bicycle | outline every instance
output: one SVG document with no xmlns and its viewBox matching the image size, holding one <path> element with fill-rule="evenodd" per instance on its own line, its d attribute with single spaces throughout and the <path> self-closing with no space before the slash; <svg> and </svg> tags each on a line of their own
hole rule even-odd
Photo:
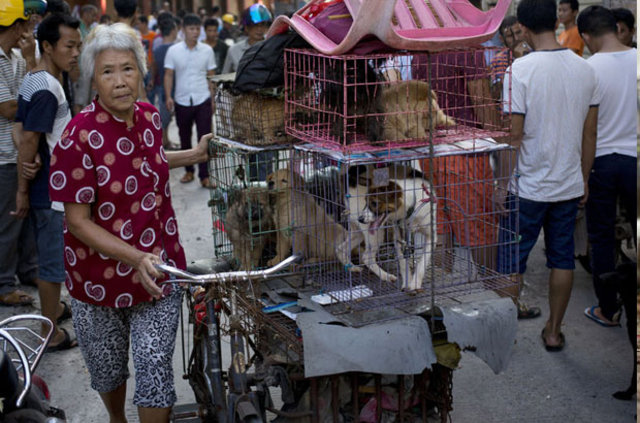
<svg viewBox="0 0 640 423">
<path fill-rule="evenodd" d="M 247 328 L 239 311 L 238 303 L 247 293 L 243 289 L 251 288 L 251 281 L 268 278 L 298 261 L 299 257 L 294 255 L 289 257 L 277 265 L 267 269 L 256 271 L 241 271 L 219 272 L 207 274 L 194 274 L 163 264 L 156 265 L 157 269 L 174 277 L 167 283 L 184 283 L 189 285 L 189 308 L 194 326 L 194 344 L 189 360 L 188 378 L 201 409 L 197 414 L 204 422 L 233 423 L 257 423 L 266 422 L 266 409 L 272 410 L 268 387 L 279 386 L 283 389 L 283 397 L 290 397 L 286 376 L 282 375 L 283 369 L 271 365 L 261 366 L 258 342 L 252 341 L 251 336 L 258 336 L 258 333 L 246 333 L 252 329 Z M 229 320 L 229 332 L 231 364 L 227 372 L 223 370 L 221 342 L 222 335 L 221 322 L 222 314 Z M 248 357 L 247 345 L 254 351 L 254 357 Z M 248 372 L 252 365 L 256 368 L 252 374 Z M 190 417 L 173 415 L 175 419 Z"/>
</svg>

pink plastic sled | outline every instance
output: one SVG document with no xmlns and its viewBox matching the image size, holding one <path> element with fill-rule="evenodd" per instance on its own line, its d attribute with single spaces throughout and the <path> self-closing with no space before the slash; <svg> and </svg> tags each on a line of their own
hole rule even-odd
<svg viewBox="0 0 640 423">
<path fill-rule="evenodd" d="M 290 25 L 317 50 L 328 55 L 341 55 L 353 49 L 356 44 L 367 35 L 374 35 L 388 46 L 396 49 L 418 51 L 433 51 L 477 45 L 491 38 L 498 29 L 512 0 L 499 0 L 495 7 L 486 12 L 477 9 L 466 0 L 343 0 L 354 20 L 352 26 L 342 41 L 338 45 L 321 32 L 305 17 L 311 8 L 319 5 L 326 0 L 312 0 L 290 18 L 281 15 L 275 20 L 267 35 L 269 36 L 285 32 Z"/>
</svg>

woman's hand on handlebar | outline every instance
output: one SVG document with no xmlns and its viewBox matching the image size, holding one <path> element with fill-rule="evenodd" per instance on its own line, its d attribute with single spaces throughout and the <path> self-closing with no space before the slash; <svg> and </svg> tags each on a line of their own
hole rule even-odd
<svg viewBox="0 0 640 423">
<path fill-rule="evenodd" d="M 162 288 L 156 284 L 156 278 L 161 278 L 164 274 L 154 267 L 155 264 L 162 263 L 161 259 L 157 256 L 150 253 L 146 253 L 142 252 L 133 268 L 138 272 L 136 279 L 142 284 L 145 289 L 154 299 L 158 299 L 162 298 Z"/>
</svg>

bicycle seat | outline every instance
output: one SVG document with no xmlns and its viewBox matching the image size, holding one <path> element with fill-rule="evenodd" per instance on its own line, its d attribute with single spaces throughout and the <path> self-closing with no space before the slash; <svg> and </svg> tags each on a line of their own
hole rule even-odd
<svg viewBox="0 0 640 423">
<path fill-rule="evenodd" d="M 312 0 L 291 17 L 279 16 L 268 31 L 267 37 L 284 32 L 291 26 L 317 50 L 328 55 L 339 55 L 349 52 L 364 38 L 373 34 L 389 47 L 402 50 L 425 51 L 435 51 L 477 45 L 491 38 L 498 29 L 512 0 L 499 0 L 495 7 L 488 11 L 480 11 L 466 0 L 343 0 L 351 16 L 352 23 L 345 37 L 338 43 L 330 39 L 314 25 L 313 18 L 308 18 L 313 8 L 322 8 L 326 0 Z M 330 17 L 328 19 L 343 18 L 345 16 Z"/>
</svg>

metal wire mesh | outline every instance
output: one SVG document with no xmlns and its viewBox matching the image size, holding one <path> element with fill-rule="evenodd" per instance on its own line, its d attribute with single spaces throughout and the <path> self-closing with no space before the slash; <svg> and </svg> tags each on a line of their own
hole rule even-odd
<svg viewBox="0 0 640 423">
<path fill-rule="evenodd" d="M 240 269 L 253 270 L 266 267 L 268 261 L 275 256 L 274 246 L 275 234 L 279 228 L 276 225 L 276 213 L 273 207 L 273 196 L 278 192 L 268 189 L 267 176 L 280 168 L 287 168 L 290 155 L 288 148 L 279 146 L 265 147 L 254 147 L 223 139 L 212 141 L 212 150 L 216 152 L 216 157 L 212 158 L 210 164 L 210 181 L 213 187 L 209 203 L 212 212 L 213 226 L 214 253 L 216 257 L 234 256 Z"/>
<path fill-rule="evenodd" d="M 289 144 L 292 139 L 285 133 L 284 120 L 284 95 L 282 90 L 274 90 L 246 93 L 235 93 L 231 90 L 229 81 L 217 84 L 216 97 L 216 110 L 215 114 L 216 124 L 216 135 L 243 143 L 248 145 L 261 146 L 280 144 Z"/>
<path fill-rule="evenodd" d="M 518 227 L 498 224 L 503 212 L 493 204 L 495 188 L 509 182 L 510 177 L 501 175 L 515 157 L 510 147 L 487 140 L 470 143 L 462 142 L 440 146 L 431 153 L 421 149 L 406 149 L 389 152 L 348 155 L 327 150 L 320 150 L 311 145 L 294 147 L 291 179 L 301 181 L 293 184 L 292 205 L 293 251 L 306 257 L 304 267 L 310 281 L 318 285 L 327 302 L 337 303 L 331 308 L 334 314 L 391 307 L 405 310 L 430 304 L 440 305 L 460 301 L 469 294 L 493 290 L 504 296 L 515 283 L 503 269 L 517 257 Z M 516 199 L 509 197 L 506 206 L 517 214 Z M 497 256 L 499 251 L 503 265 L 498 269 Z"/>
<path fill-rule="evenodd" d="M 285 58 L 286 131 L 294 137 L 330 149 L 351 152 L 357 152 L 424 145 L 428 143 L 450 143 L 468 139 L 504 136 L 508 134 L 510 123 L 508 115 L 501 113 L 502 105 L 501 93 L 492 92 L 490 87 L 491 73 L 488 65 L 490 58 L 498 53 L 497 49 L 481 48 L 433 53 L 423 52 L 360 55 L 326 56 L 311 50 L 286 50 Z"/>
</svg>

